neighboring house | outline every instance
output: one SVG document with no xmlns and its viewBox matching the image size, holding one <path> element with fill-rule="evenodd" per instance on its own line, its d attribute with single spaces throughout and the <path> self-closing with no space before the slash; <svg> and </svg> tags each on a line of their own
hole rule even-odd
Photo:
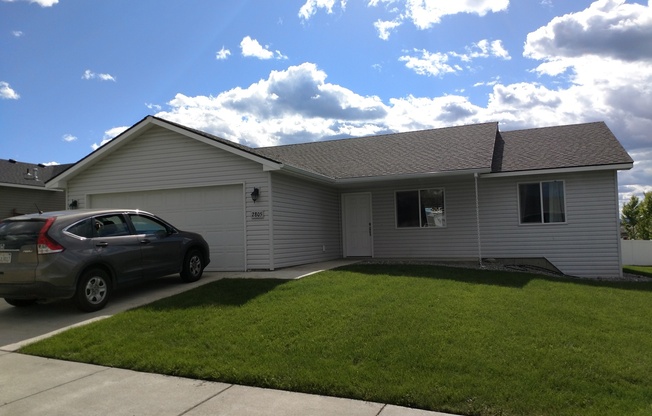
<svg viewBox="0 0 652 416">
<path fill-rule="evenodd" d="M 2 219 L 21 214 L 38 212 L 38 210 L 49 211 L 66 209 L 65 194 L 62 190 L 45 188 L 45 182 L 72 165 L 56 165 L 48 166 L 41 164 L 34 164 L 18 162 L 12 159 L 0 159 L 0 219 Z"/>
<path fill-rule="evenodd" d="M 77 201 L 79 207 L 112 207 L 139 208 L 159 214 L 181 228 L 201 232 L 211 245 L 212 270 L 272 269 L 344 257 L 409 258 L 446 260 L 513 259 L 517 262 L 544 258 L 565 274 L 579 276 L 621 276 L 617 170 L 632 168 L 634 162 L 603 122 L 505 132 L 499 132 L 498 122 L 394 134 L 254 149 L 152 116 L 148 116 L 46 184 L 49 189 L 66 189 L 68 202 Z"/>
</svg>

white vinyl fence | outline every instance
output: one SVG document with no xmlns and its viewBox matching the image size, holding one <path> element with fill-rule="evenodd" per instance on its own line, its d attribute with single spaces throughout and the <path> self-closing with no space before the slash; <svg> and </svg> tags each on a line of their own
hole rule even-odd
<svg viewBox="0 0 652 416">
<path fill-rule="evenodd" d="M 634 265 L 645 266 L 652 265 L 652 240 L 621 240 L 621 249 L 623 265 Z"/>
</svg>

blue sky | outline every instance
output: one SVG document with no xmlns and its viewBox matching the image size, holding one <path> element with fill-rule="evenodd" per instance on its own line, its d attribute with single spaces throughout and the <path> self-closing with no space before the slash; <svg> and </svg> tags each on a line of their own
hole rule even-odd
<svg viewBox="0 0 652 416">
<path fill-rule="evenodd" d="M 636 161 L 634 169 L 619 174 L 621 202 L 652 188 L 652 4 L 648 1 L 616 0 L 371 0 L 223 1 L 201 0 L 0 0 L 0 158 L 35 163 L 74 163 L 139 120 L 151 114 L 254 147 L 494 121 L 499 121 L 501 131 L 605 120 Z"/>
</svg>

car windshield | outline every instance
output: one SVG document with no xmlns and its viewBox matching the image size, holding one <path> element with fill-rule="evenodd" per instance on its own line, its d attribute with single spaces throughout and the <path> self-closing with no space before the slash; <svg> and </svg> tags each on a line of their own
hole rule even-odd
<svg viewBox="0 0 652 416">
<path fill-rule="evenodd" d="M 9 250 L 16 250 L 25 245 L 36 245 L 37 243 L 39 233 L 46 221 L 42 220 L 37 220 L 12 221 L 8 220 L 0 222 L 0 249 Z"/>
</svg>

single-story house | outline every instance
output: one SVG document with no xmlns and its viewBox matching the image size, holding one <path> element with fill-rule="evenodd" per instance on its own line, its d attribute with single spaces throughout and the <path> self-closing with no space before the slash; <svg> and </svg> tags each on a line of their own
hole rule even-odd
<svg viewBox="0 0 652 416">
<path fill-rule="evenodd" d="M 0 159 L 0 219 L 22 214 L 35 212 L 39 210 L 46 211 L 61 210 L 66 209 L 66 193 L 59 189 L 45 188 L 45 182 L 73 165 L 56 165 L 48 166 L 41 164 L 24 163 L 11 159 Z"/>
<path fill-rule="evenodd" d="M 145 209 L 162 216 L 178 227 L 202 233 L 211 246 L 211 270 L 273 269 L 346 257 L 386 259 L 407 258 L 441 260 L 522 259 L 544 259 L 566 275 L 591 277 L 622 276 L 620 246 L 617 171 L 632 168 L 633 161 L 606 125 L 602 122 L 501 132 L 496 122 L 445 128 L 262 148 L 251 148 L 150 115 L 48 182 L 47 189 L 65 189 L 68 204 L 84 207 L 120 207 Z"/>
</svg>

